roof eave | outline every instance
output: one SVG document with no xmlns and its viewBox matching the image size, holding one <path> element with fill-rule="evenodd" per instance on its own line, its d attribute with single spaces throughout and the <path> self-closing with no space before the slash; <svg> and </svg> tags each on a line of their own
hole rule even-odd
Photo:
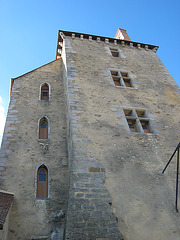
<svg viewBox="0 0 180 240">
<path fill-rule="evenodd" d="M 111 42 L 113 43 L 116 39 L 117 43 L 121 43 L 120 44 L 123 42 L 126 44 L 124 45 L 129 45 L 131 44 L 136 47 L 140 46 L 139 45 L 139 43 L 141 47 L 145 48 L 145 46 L 148 46 L 148 49 L 156 49 L 156 52 L 159 47 L 159 46 L 137 42 L 127 40 L 123 40 L 114 38 L 107 37 L 96 35 L 81 33 L 77 32 L 73 32 L 69 31 L 59 30 L 58 35 L 57 47 L 56 56 L 57 59 L 57 56 L 60 56 L 59 49 L 62 49 L 62 46 L 59 45 L 60 42 L 62 42 L 62 38 L 60 34 L 61 32 L 66 36 L 72 37 L 72 34 L 75 34 L 75 36 L 80 38 L 82 34 L 83 36 L 83 38 L 89 39 L 89 37 L 92 37 L 92 40 L 97 40 L 98 37 L 99 39 L 100 37 L 101 41 L 105 41 L 105 39 L 108 39 L 110 43 Z"/>
</svg>

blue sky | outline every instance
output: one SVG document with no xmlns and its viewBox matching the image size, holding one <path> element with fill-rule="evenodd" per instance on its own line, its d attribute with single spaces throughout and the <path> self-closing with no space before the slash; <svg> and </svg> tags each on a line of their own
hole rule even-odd
<svg viewBox="0 0 180 240">
<path fill-rule="evenodd" d="M 58 0 L 35 0 L 28 1 L 22 0 L 0 0 L 0 95 L 0 136 L 3 128 L 4 117 L 7 111 L 9 100 L 10 79 L 14 78 L 49 62 L 55 59 L 58 29 L 70 31 L 82 32 L 101 36 L 114 37 L 118 27 L 126 29 L 132 41 L 136 41 L 159 46 L 157 54 L 177 83 L 180 85 L 180 79 L 178 69 L 180 66 L 180 0 L 153 0 L 149 1 L 139 0 L 140 1 L 132 0 L 126 1 L 117 0 L 111 1 L 93 0 L 89 1 L 75 0 Z"/>
</svg>

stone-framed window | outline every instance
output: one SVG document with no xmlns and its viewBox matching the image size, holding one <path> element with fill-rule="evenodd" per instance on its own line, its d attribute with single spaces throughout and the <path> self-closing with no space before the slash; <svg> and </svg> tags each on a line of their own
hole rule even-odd
<svg viewBox="0 0 180 240">
<path fill-rule="evenodd" d="M 117 47 L 109 47 L 111 53 L 113 57 L 119 57 L 120 55 Z"/>
<path fill-rule="evenodd" d="M 40 94 L 39 99 L 42 100 L 49 101 L 50 97 L 50 85 L 47 83 L 42 83 L 40 87 Z"/>
<path fill-rule="evenodd" d="M 130 132 L 148 133 L 153 133 L 152 128 L 150 122 L 150 118 L 148 117 L 147 110 L 141 109 L 123 109 L 124 115 L 126 119 Z"/>
<path fill-rule="evenodd" d="M 110 70 L 113 81 L 115 86 L 118 87 L 133 88 L 134 88 L 131 77 L 129 75 L 129 71 L 115 70 L 112 69 Z"/>
<path fill-rule="evenodd" d="M 36 198 L 40 198 L 43 199 L 48 198 L 48 170 L 46 166 L 44 165 L 42 165 L 38 168 L 37 173 L 37 183 L 36 194 Z"/>
<path fill-rule="evenodd" d="M 48 135 L 49 131 L 48 129 L 49 129 L 48 119 L 45 117 L 44 117 L 40 119 L 39 122 L 38 127 L 39 131 L 38 136 L 39 134 L 38 138 L 41 139 L 48 139 Z"/>
</svg>

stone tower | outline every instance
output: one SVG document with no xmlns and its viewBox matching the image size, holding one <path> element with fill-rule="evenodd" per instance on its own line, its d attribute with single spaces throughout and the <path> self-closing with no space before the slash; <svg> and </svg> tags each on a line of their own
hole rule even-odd
<svg viewBox="0 0 180 240">
<path fill-rule="evenodd" d="M 174 162 L 165 174 L 160 174 L 179 141 L 179 88 L 170 75 L 156 54 L 157 46 L 131 41 L 125 30 L 119 28 L 115 38 L 109 38 L 87 34 L 63 31 L 59 31 L 58 36 L 56 60 L 21 76 L 11 80 L 11 98 L 4 133 L 0 155 L 1 173 L 1 189 L 0 193 L 1 205 L 0 211 L 4 213 L 0 220 L 0 238 L 12 240 L 58 240 L 113 240 L 117 239 L 132 240 L 150 240 L 154 239 L 173 240 L 180 239 L 180 216 L 174 209 L 175 187 L 175 178 L 176 170 Z"/>
</svg>

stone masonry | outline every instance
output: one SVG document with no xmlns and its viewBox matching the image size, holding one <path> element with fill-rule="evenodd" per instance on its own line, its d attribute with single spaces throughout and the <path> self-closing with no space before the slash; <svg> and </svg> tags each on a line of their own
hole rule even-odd
<svg viewBox="0 0 180 240">
<path fill-rule="evenodd" d="M 122 235 L 119 230 L 117 225 L 117 221 L 110 207 L 112 203 L 111 198 L 104 185 L 105 179 L 105 170 L 104 165 L 95 158 L 91 156 L 88 156 L 87 146 L 91 145 L 92 141 L 88 138 L 88 134 L 84 135 L 80 132 L 82 126 L 81 119 L 81 115 L 85 110 L 83 105 L 81 102 L 81 97 L 78 97 L 80 91 L 80 86 L 76 85 L 75 81 L 77 74 L 76 68 L 74 66 L 74 61 L 70 58 L 73 51 L 69 42 L 64 42 L 64 50 L 66 53 L 66 60 L 65 64 L 67 67 L 67 90 L 68 110 L 70 126 L 69 127 L 70 132 L 69 135 L 69 147 L 70 177 L 69 195 L 68 204 L 66 224 L 66 232 L 65 239 L 89 240 L 92 239 L 123 239 Z"/>
<path fill-rule="evenodd" d="M 66 239 L 120 239 L 121 235 L 116 228 L 116 221 L 124 239 L 132 240 L 169 239 L 180 239 L 179 214 L 174 210 L 175 192 L 175 180 L 176 174 L 175 159 L 165 175 L 160 174 L 179 141 L 179 89 L 156 54 L 157 47 L 152 48 L 146 45 L 101 39 L 97 37 L 73 33 L 69 34 L 64 33 L 62 55 L 67 75 L 66 85 L 67 91 L 69 127 L 70 131 L 69 136 L 70 153 L 69 158 L 70 164 L 70 185 L 66 229 Z M 146 133 L 142 131 L 135 133 L 130 132 L 123 109 L 142 110 L 146 112 L 150 123 L 151 133 Z M 116 87 L 112 79 L 111 70 L 128 71 L 132 81 L 133 88 Z M 114 58 L 109 50 L 115 46 L 119 52 L 119 57 Z M 116 219 L 111 212 L 115 213 Z"/>
<path fill-rule="evenodd" d="M 4 169 L 1 176 L 3 183 L 2 188 L 8 189 L 14 193 L 14 200 L 9 221 L 9 233 L 8 240 L 23 239 L 21 240 L 45 238 L 58 239 L 62 238 L 64 229 L 64 225 L 68 188 L 68 170 L 67 147 L 67 132 L 65 111 L 66 105 L 64 95 L 61 60 L 57 60 L 19 77 L 14 80 L 9 107 L 1 150 L 1 162 Z M 49 195 L 48 199 L 36 199 L 36 179 L 38 167 L 43 164 L 48 168 L 49 188 Z M 38 139 L 38 120 L 45 116 L 49 119 L 49 139 L 42 140 Z M 40 85 L 46 81 L 50 86 L 50 101 L 39 101 Z"/>
<path fill-rule="evenodd" d="M 162 171 L 171 155 L 179 142 L 180 96 L 178 87 L 156 54 L 157 46 L 134 42 L 129 39 L 115 39 L 73 32 L 59 31 L 57 49 L 57 60 L 14 79 L 0 156 L 0 171 L 1 189 L 14 192 L 14 200 L 9 219 L 9 240 L 45 239 L 52 240 L 113 240 L 118 239 L 123 240 L 176 240 L 180 239 L 179 213 L 175 211 L 175 189 L 176 163 L 175 158 L 162 176 Z M 48 199 L 36 199 L 37 170 L 43 163 L 48 169 Z M 49 125 L 49 138 L 45 140 L 38 139 L 38 121 L 43 117 L 47 117 Z M 46 102 L 39 99 L 41 83 L 48 83 L 50 87 L 50 100 Z M 113 74 L 126 74 L 130 80 L 127 84 L 122 76 L 118 86 L 114 84 Z M 143 124 L 148 121 L 148 132 L 144 131 Z M 111 55 L 113 50 L 116 56 Z"/>
</svg>

